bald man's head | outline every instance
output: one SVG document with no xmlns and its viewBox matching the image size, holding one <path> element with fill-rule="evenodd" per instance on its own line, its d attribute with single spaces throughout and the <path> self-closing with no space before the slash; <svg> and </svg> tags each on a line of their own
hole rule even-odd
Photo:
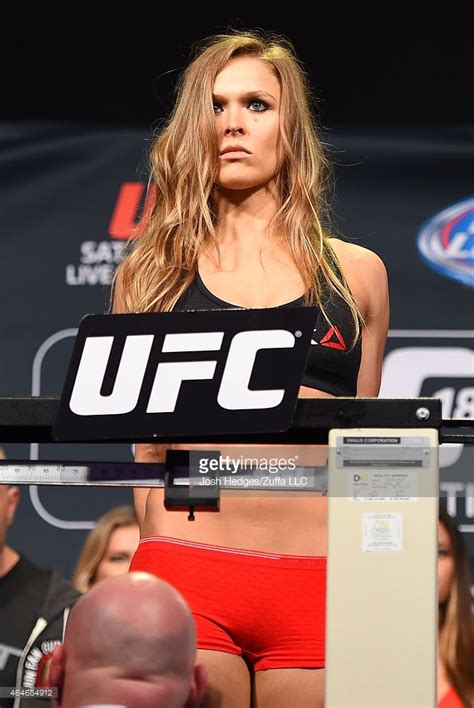
<svg viewBox="0 0 474 708">
<path fill-rule="evenodd" d="M 80 684 L 98 687 L 99 696 L 91 696 L 89 702 L 97 702 L 96 698 L 100 697 L 102 702 L 107 695 L 125 695 L 129 691 L 145 694 L 148 687 L 158 689 L 158 698 L 163 694 L 166 705 L 184 706 L 189 693 L 195 681 L 196 641 L 194 622 L 189 608 L 179 593 L 169 584 L 147 573 L 135 572 L 101 581 L 79 599 L 71 611 L 67 625 L 63 646 L 56 658 L 55 666 L 62 663 L 63 673 L 55 674 L 52 666 L 51 680 L 55 677 L 69 695 L 61 705 L 72 705 Z M 143 704 L 134 698 L 137 706 Z"/>
</svg>

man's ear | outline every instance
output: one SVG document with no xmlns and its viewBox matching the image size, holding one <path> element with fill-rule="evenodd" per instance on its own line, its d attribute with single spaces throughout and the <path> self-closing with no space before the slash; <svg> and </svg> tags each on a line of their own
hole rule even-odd
<svg viewBox="0 0 474 708">
<path fill-rule="evenodd" d="M 208 686 L 207 669 L 202 665 L 197 665 L 194 669 L 190 692 L 184 708 L 198 708 L 203 700 Z"/>
<path fill-rule="evenodd" d="M 10 486 L 7 491 L 7 526 L 9 527 L 13 522 L 15 514 L 19 501 L 20 495 L 19 488 L 15 486 Z"/>
<path fill-rule="evenodd" d="M 62 706 L 62 692 L 64 681 L 65 659 L 65 653 L 64 648 L 61 644 L 57 644 L 54 650 L 50 661 L 49 670 L 49 679 L 48 683 L 50 688 L 57 688 L 58 692 L 57 700 L 57 705 Z"/>
</svg>

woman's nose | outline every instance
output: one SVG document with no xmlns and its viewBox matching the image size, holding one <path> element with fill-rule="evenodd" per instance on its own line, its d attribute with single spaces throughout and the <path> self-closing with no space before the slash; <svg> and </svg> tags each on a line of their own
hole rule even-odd
<svg viewBox="0 0 474 708">
<path fill-rule="evenodd" d="M 225 130 L 225 134 L 228 135 L 239 134 L 243 134 L 244 131 L 242 127 L 237 127 L 233 125 L 229 125 Z"/>
</svg>

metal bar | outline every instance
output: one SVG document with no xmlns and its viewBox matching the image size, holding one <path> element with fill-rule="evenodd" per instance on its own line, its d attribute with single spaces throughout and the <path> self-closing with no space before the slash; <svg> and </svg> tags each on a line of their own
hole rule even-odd
<svg viewBox="0 0 474 708">
<path fill-rule="evenodd" d="M 43 460 L 39 461 L 21 460 L 0 460 L 0 484 L 19 485 L 103 487 L 103 486 L 136 487 L 165 487 L 165 464 L 157 464 L 125 462 Z M 255 469 L 247 469 L 236 473 L 219 472 L 216 484 L 219 488 L 239 492 L 258 491 L 316 493 L 327 494 L 327 467 L 301 466 L 294 469 L 270 473 Z M 208 474 L 199 473 L 197 469 L 191 470 L 187 467 L 178 468 L 174 480 L 174 486 L 185 488 L 193 487 L 196 493 L 210 489 Z"/>
<path fill-rule="evenodd" d="M 470 433 L 466 431 L 465 433 L 444 433 L 442 430 L 439 438 L 440 444 L 454 443 L 459 444 L 470 445 L 474 445 L 474 433 L 472 432 Z"/>
<path fill-rule="evenodd" d="M 449 428 L 468 428 L 466 429 L 474 428 L 474 419 L 462 418 L 450 418 L 442 420 L 442 426 Z"/>
<path fill-rule="evenodd" d="M 192 437 L 173 436 L 161 437 L 158 430 L 156 436 L 138 439 L 121 437 L 102 439 L 102 443 L 121 442 L 179 442 L 237 444 L 249 443 L 264 444 L 318 444 L 327 443 L 329 429 L 340 427 L 396 427 L 440 429 L 445 422 L 442 418 L 440 399 L 429 398 L 397 399 L 363 398 L 317 398 L 313 399 L 298 399 L 293 425 L 288 431 L 238 435 L 207 435 Z M 0 441 L 9 443 L 30 442 L 46 443 L 55 442 L 52 436 L 52 429 L 58 408 L 59 398 L 31 397 L 0 398 Z M 462 420 L 463 426 L 470 426 L 472 421 Z"/>
</svg>

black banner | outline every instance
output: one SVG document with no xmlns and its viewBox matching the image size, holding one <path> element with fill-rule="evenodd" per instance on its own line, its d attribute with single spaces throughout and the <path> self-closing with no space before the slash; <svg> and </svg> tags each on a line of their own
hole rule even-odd
<svg viewBox="0 0 474 708">
<path fill-rule="evenodd" d="M 5 123 L 0 126 L 0 172 L 2 203 L 2 246 L 0 395 L 60 395 L 79 323 L 86 313 L 104 314 L 109 308 L 109 287 L 114 270 L 122 257 L 123 245 L 142 215 L 147 177 L 143 165 L 151 134 L 145 130 L 52 123 Z M 445 416 L 473 418 L 473 378 L 472 285 L 474 281 L 474 213 L 472 187 L 474 127 L 336 129 L 330 137 L 330 157 L 336 164 L 335 232 L 380 254 L 388 269 L 391 298 L 391 327 L 384 368 L 381 395 L 400 397 L 436 394 L 443 402 Z M 86 532 L 100 515 L 118 503 L 131 502 L 131 490 L 50 488 L 24 489 L 14 528 L 9 531 L 9 543 L 39 563 L 58 566 L 67 576 L 71 573 Z M 455 515 L 474 558 L 474 501 L 472 448 L 445 445 L 441 451 L 441 493 L 450 513 Z M 130 445 L 4 445 L 9 458 L 131 460 Z"/>
</svg>

